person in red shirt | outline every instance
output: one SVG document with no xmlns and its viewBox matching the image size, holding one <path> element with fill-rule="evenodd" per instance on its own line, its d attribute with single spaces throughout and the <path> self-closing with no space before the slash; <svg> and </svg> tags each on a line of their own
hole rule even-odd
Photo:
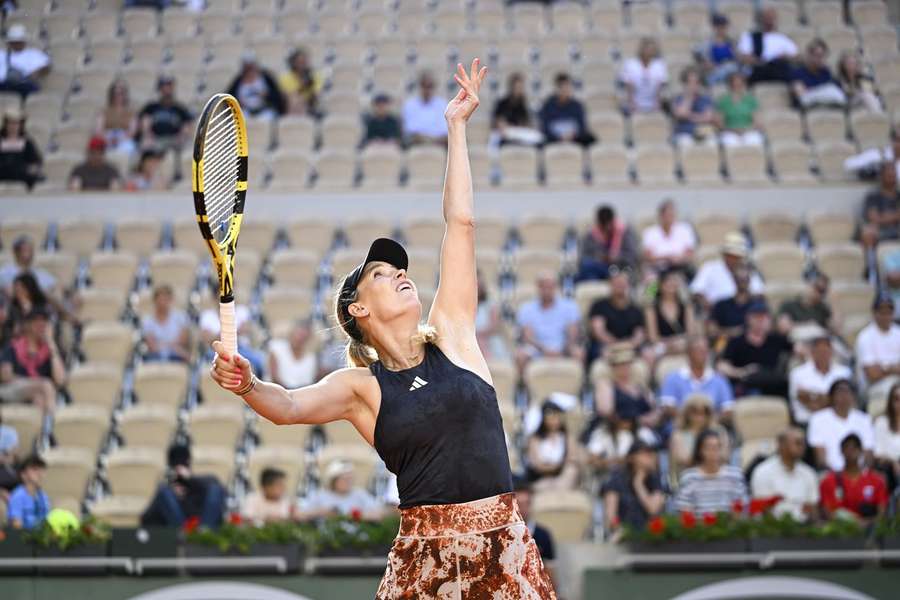
<svg viewBox="0 0 900 600">
<path fill-rule="evenodd" d="M 861 522 L 867 523 L 884 514 L 889 500 L 886 484 L 882 475 L 867 468 L 861 468 L 862 444 L 858 435 L 851 433 L 841 441 L 841 451 L 845 460 L 845 469 L 840 472 L 831 471 L 825 476 L 820 485 L 820 495 L 825 514 L 829 518 L 839 511 L 847 511 L 857 516 Z"/>
</svg>

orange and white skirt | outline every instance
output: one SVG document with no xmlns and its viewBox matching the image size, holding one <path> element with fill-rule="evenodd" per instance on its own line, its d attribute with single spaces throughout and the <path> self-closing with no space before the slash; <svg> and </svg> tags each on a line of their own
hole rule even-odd
<svg viewBox="0 0 900 600">
<path fill-rule="evenodd" d="M 460 600 L 555 600 L 556 596 L 536 545 L 520 513 L 513 493 L 506 493 L 465 503 L 436 505 L 423 505 L 401 510 L 400 529 L 389 554 L 387 568 L 376 595 L 377 600 L 421 599 Z"/>
</svg>

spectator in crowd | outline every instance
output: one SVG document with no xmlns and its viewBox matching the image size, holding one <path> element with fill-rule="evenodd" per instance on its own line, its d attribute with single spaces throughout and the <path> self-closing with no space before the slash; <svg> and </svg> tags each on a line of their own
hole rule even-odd
<svg viewBox="0 0 900 600">
<path fill-rule="evenodd" d="M 833 76 L 827 64 L 829 50 L 825 41 L 820 38 L 816 38 L 807 44 L 805 60 L 793 70 L 791 85 L 791 90 L 795 104 L 802 109 L 807 110 L 818 107 L 836 107 L 843 108 L 847 103 L 847 97 L 841 87 Z"/>
<path fill-rule="evenodd" d="M 840 55 L 837 66 L 837 81 L 848 100 L 848 104 L 852 109 L 861 108 L 878 113 L 883 112 L 883 105 L 876 93 L 874 79 L 864 71 L 859 55 L 855 50 L 844 50 Z"/>
<path fill-rule="evenodd" d="M 447 138 L 447 127 L 444 112 L 447 102 L 443 97 L 435 94 L 435 80 L 429 72 L 422 72 L 419 78 L 419 93 L 408 98 L 404 104 L 402 113 L 404 133 L 407 137 L 407 142 L 414 145 L 423 144 L 445 145 Z"/>
<path fill-rule="evenodd" d="M 608 297 L 597 299 L 590 307 L 588 317 L 590 331 L 587 350 L 587 364 L 603 354 L 607 346 L 621 342 L 628 343 L 634 348 L 640 347 L 646 341 L 646 327 L 643 310 L 632 300 L 629 275 L 627 271 L 615 271 L 610 278 L 610 293 Z"/>
<path fill-rule="evenodd" d="M 808 423 L 811 414 L 829 405 L 828 393 L 832 384 L 839 379 L 850 379 L 852 375 L 850 369 L 834 360 L 830 335 L 823 329 L 812 338 L 809 360 L 791 369 L 789 377 L 789 394 L 791 410 L 794 422 L 804 426 Z"/>
<path fill-rule="evenodd" d="M 720 130 L 720 140 L 723 145 L 731 147 L 738 146 L 762 146 L 764 142 L 758 115 L 759 103 L 753 93 L 748 90 L 745 77 L 739 72 L 734 72 L 727 79 L 728 91 L 716 100 L 717 124 Z"/>
<path fill-rule="evenodd" d="M 871 418 L 865 413 L 856 408 L 856 393 L 850 380 L 842 379 L 834 382 L 829 390 L 830 405 L 817 411 L 811 415 L 807 430 L 807 440 L 814 453 L 815 465 L 820 469 L 829 469 L 840 472 L 844 467 L 844 459 L 841 448 L 841 441 L 849 434 L 853 433 L 859 437 L 866 455 L 866 463 L 870 465 L 874 446 L 874 434 Z"/>
<path fill-rule="evenodd" d="M 648 441 L 655 440 L 654 431 L 660 423 L 661 412 L 657 407 L 652 393 L 640 382 L 634 380 L 632 371 L 635 358 L 634 350 L 628 344 L 618 344 L 609 350 L 607 360 L 611 370 L 611 378 L 602 377 L 595 384 L 595 410 L 602 418 L 614 412 L 621 418 L 637 421 L 636 435 Z"/>
<path fill-rule="evenodd" d="M 830 470 L 822 480 L 820 486 L 820 494 L 825 515 L 829 518 L 836 515 L 853 515 L 862 523 L 867 524 L 884 515 L 889 501 L 889 495 L 884 478 L 880 473 L 869 469 L 863 458 L 863 446 L 860 437 L 854 433 L 850 433 L 840 440 L 840 450 L 843 461 L 843 468 Z"/>
<path fill-rule="evenodd" d="M 189 341 L 189 320 L 184 311 L 174 307 L 174 293 L 171 287 L 167 285 L 160 285 L 153 290 L 153 305 L 151 313 L 143 317 L 141 326 L 143 340 L 147 348 L 145 360 L 152 361 L 173 361 L 184 362 L 188 361 L 190 356 Z"/>
<path fill-rule="evenodd" d="M 510 353 L 504 333 L 504 324 L 501 314 L 501 308 L 500 303 L 490 298 L 490 288 L 485 284 L 483 273 L 479 270 L 477 274 L 477 297 L 478 301 L 475 324 L 478 343 L 482 353 L 487 360 L 508 358 Z"/>
<path fill-rule="evenodd" d="M 791 342 L 772 328 L 772 320 L 767 304 L 761 299 L 752 303 L 747 309 L 746 328 L 743 334 L 730 339 L 717 365 L 718 370 L 730 379 L 738 397 L 755 394 L 771 395 L 785 397 L 788 390 L 786 367 L 793 350 Z"/>
<path fill-rule="evenodd" d="M 900 484 L 900 383 L 892 385 L 887 398 L 886 413 L 877 417 L 874 424 L 874 454 L 877 467 L 882 471 L 888 484 L 888 490 L 895 490 Z"/>
<path fill-rule="evenodd" d="M 48 74 L 51 68 L 50 58 L 44 51 L 28 45 L 29 35 L 26 27 L 22 24 L 17 23 L 9 26 L 5 38 L 7 47 L 0 55 L 0 91 L 14 92 L 24 96 L 40 90 L 43 78 Z"/>
<path fill-rule="evenodd" d="M 13 337 L 0 356 L 0 401 L 9 402 L 31 402 L 44 412 L 46 425 L 55 409 L 58 387 L 64 384 L 66 376 L 65 366 L 49 325 L 49 314 L 45 308 L 37 306 L 25 317 L 25 322 L 20 334 Z"/>
<path fill-rule="evenodd" d="M 279 469 L 269 467 L 262 470 L 259 482 L 259 488 L 245 497 L 241 506 L 241 514 L 243 518 L 257 525 L 293 520 L 298 513 L 297 505 L 292 499 L 292 494 L 287 493 L 286 476 L 285 472 Z"/>
<path fill-rule="evenodd" d="M 266 372 L 266 354 L 253 345 L 254 326 L 253 318 L 249 307 L 246 304 L 235 302 L 235 324 L 237 336 L 237 345 L 239 353 L 250 362 L 255 373 L 261 373 Z M 220 339 L 221 328 L 218 305 L 219 291 L 218 285 L 214 285 L 209 289 L 210 301 L 208 307 L 201 311 L 198 320 L 200 338 L 204 347 L 207 348 L 207 357 L 211 360 L 213 356 L 211 346 L 213 342 Z"/>
<path fill-rule="evenodd" d="M 895 166 L 895 177 L 900 180 L 900 142 L 900 128 L 893 128 L 890 134 L 890 144 L 882 148 L 869 148 L 858 154 L 852 155 L 845 159 L 843 166 L 846 172 L 855 176 L 868 179 L 877 177 L 884 163 L 888 163 Z"/>
<path fill-rule="evenodd" d="M 399 119 L 391 110 L 392 100 L 390 96 L 384 93 L 379 93 L 373 98 L 371 112 L 364 116 L 364 136 L 362 142 L 363 147 L 373 144 L 386 145 L 398 147 L 402 144 L 402 127 Z"/>
<path fill-rule="evenodd" d="M 103 137 L 93 136 L 89 141 L 87 148 L 86 160 L 73 168 L 69 176 L 68 187 L 70 191 L 114 191 L 122 188 L 122 179 L 118 169 L 105 159 L 106 143 Z"/>
<path fill-rule="evenodd" d="M 624 60 L 619 75 L 619 81 L 624 89 L 624 96 L 622 104 L 622 111 L 627 115 L 639 113 L 648 113 L 662 111 L 666 99 L 665 94 L 669 79 L 667 65 L 661 57 L 658 42 L 653 37 L 642 37 L 639 42 L 637 50 L 637 56 Z"/>
<path fill-rule="evenodd" d="M 49 514 L 51 506 L 50 499 L 42 487 L 47 464 L 39 456 L 31 455 L 25 459 L 20 467 L 20 474 L 21 483 L 14 489 L 10 495 L 8 503 L 7 519 L 13 529 L 32 530 L 39 526 Z"/>
<path fill-rule="evenodd" d="M 517 72 L 509 75 L 507 95 L 500 99 L 495 106 L 492 115 L 492 145 L 497 146 L 508 143 L 534 146 L 543 142 L 544 136 L 536 127 L 528 103 L 525 86 L 525 77 Z"/>
<path fill-rule="evenodd" d="M 714 412 L 711 399 L 704 394 L 692 394 L 683 403 L 676 423 L 669 440 L 669 458 L 670 472 L 676 482 L 682 471 L 693 464 L 693 452 L 697 438 L 703 431 L 714 431 L 719 435 L 722 457 L 722 461 L 727 463 L 730 455 L 730 442 L 727 430 L 719 424 Z"/>
<path fill-rule="evenodd" d="M 553 565 L 556 557 L 555 546 L 552 534 L 548 529 L 536 522 L 530 511 L 532 500 L 532 487 L 526 478 L 514 477 L 513 482 L 513 487 L 520 514 L 537 546 L 544 565 L 555 587 L 558 585 Z"/>
<path fill-rule="evenodd" d="M 545 400 L 541 407 L 541 420 L 536 430 L 527 440 L 526 475 L 536 491 L 556 489 L 566 490 L 575 488 L 578 473 L 578 455 L 577 448 L 570 438 L 564 419 L 564 410 L 551 400 Z"/>
<path fill-rule="evenodd" d="M 304 48 L 296 48 L 288 55 L 287 62 L 288 70 L 280 76 L 278 82 L 281 94 L 285 99 L 288 113 L 292 115 L 310 115 L 315 116 L 319 111 L 319 96 L 322 90 L 324 82 L 321 76 L 312 68 L 308 50 Z"/>
<path fill-rule="evenodd" d="M 736 290 L 734 296 L 720 300 L 714 304 L 710 314 L 706 329 L 708 337 L 716 341 L 718 345 L 725 342 L 732 337 L 740 335 L 744 328 L 746 320 L 747 310 L 751 304 L 760 298 L 750 293 L 751 272 L 748 266 L 742 265 L 736 268 L 733 274 Z"/>
<path fill-rule="evenodd" d="M 884 293 L 892 299 L 895 307 L 894 316 L 894 320 L 900 322 L 900 248 L 896 248 L 884 253 L 881 263 L 883 282 L 885 286 Z"/>
<path fill-rule="evenodd" d="M 597 208 L 594 225 L 583 235 L 579 245 L 579 268 L 576 281 L 608 279 L 610 267 L 615 266 L 620 269 L 636 267 L 638 258 L 637 244 L 633 232 L 623 220 L 617 218 L 612 206 L 602 205 Z"/>
<path fill-rule="evenodd" d="M 657 271 L 662 271 L 668 268 L 676 268 L 687 272 L 691 271 L 697 244 L 697 238 L 690 224 L 684 221 L 677 220 L 677 211 L 673 200 L 665 199 L 657 209 L 658 223 L 649 227 L 643 231 L 641 244 L 643 260 Z"/>
<path fill-rule="evenodd" d="M 586 112 L 582 103 L 574 97 L 574 91 L 571 77 L 566 73 L 561 72 L 555 76 L 555 93 L 546 99 L 539 114 L 543 136 L 547 143 L 562 142 L 570 142 L 588 146 L 594 143 L 595 138 L 588 126 Z"/>
<path fill-rule="evenodd" d="M 617 539 L 624 524 L 638 530 L 644 529 L 648 521 L 662 512 L 665 504 L 665 496 L 659 473 L 658 457 L 655 447 L 641 440 L 636 440 L 629 450 L 626 458 L 625 465 L 614 470 L 609 479 L 600 490 L 603 499 L 605 527 Z"/>
<path fill-rule="evenodd" d="M 738 268 L 746 265 L 749 252 L 745 238 L 740 232 L 731 232 L 726 235 L 721 251 L 721 259 L 707 262 L 701 267 L 692 281 L 690 287 L 692 294 L 696 296 L 702 305 L 711 306 L 720 300 L 733 297 L 737 290 L 734 275 Z M 756 273 L 751 273 L 750 290 L 753 295 L 760 295 L 764 293 L 764 286 L 762 280 Z"/>
<path fill-rule="evenodd" d="M 713 128 L 715 121 L 712 98 L 703 90 L 700 72 L 697 67 L 690 66 L 681 71 L 680 80 L 683 88 L 681 94 L 677 95 L 672 102 L 673 130 L 673 140 L 680 147 L 690 146 L 698 143 L 715 144 L 715 132 Z"/>
<path fill-rule="evenodd" d="M 682 472 L 679 482 L 679 488 L 675 501 L 677 510 L 701 515 L 707 513 L 730 512 L 735 501 L 745 503 L 747 498 L 746 482 L 740 468 L 723 463 L 722 454 L 722 445 L 719 433 L 708 429 L 697 435 L 692 458 L 692 466 Z"/>
<path fill-rule="evenodd" d="M 536 282 L 538 297 L 522 304 L 518 310 L 516 321 L 520 331 L 521 342 L 516 352 L 517 362 L 521 371 L 531 358 L 542 356 L 546 357 L 565 356 L 581 358 L 583 353 L 579 345 L 579 325 L 581 318 L 577 305 L 573 300 L 559 296 L 556 274 L 548 272 L 538 275 Z"/>
<path fill-rule="evenodd" d="M 3 119 L 0 128 L 0 181 L 15 182 L 23 182 L 29 191 L 37 183 L 43 179 L 42 168 L 42 156 L 35 142 L 27 133 L 25 127 L 25 116 L 18 110 L 12 107 L 7 107 L 4 111 Z"/>
<path fill-rule="evenodd" d="M 125 189 L 129 191 L 156 191 L 165 190 L 168 186 L 168 181 L 161 167 L 162 163 L 163 155 L 155 150 L 150 149 L 142 152 L 140 157 L 125 185 Z"/>
<path fill-rule="evenodd" d="M 0 405 L 0 504 L 8 502 L 10 492 L 20 483 L 17 467 L 19 455 L 19 437 L 15 428 L 2 422 L 3 412 Z"/>
<path fill-rule="evenodd" d="M 702 67 L 708 85 L 714 85 L 724 82 L 730 74 L 736 72 L 739 68 L 735 43 L 729 31 L 729 21 L 726 15 L 719 13 L 714 13 L 711 18 L 713 34 L 711 39 L 699 48 L 696 54 Z"/>
<path fill-rule="evenodd" d="M 333 460 L 325 469 L 321 487 L 313 491 L 305 498 L 301 500 L 300 509 L 297 519 L 308 520 L 338 515 L 352 516 L 356 515 L 365 520 L 378 520 L 387 515 L 387 508 L 363 488 L 355 485 L 354 468 L 352 462 L 341 460 Z"/>
<path fill-rule="evenodd" d="M 12 245 L 13 261 L 0 267 L 0 291 L 12 292 L 12 286 L 15 279 L 22 274 L 29 273 L 35 278 L 42 291 L 46 294 L 52 294 L 56 287 L 56 280 L 48 271 L 34 266 L 35 249 L 33 240 L 28 235 L 21 235 L 15 239 Z"/>
<path fill-rule="evenodd" d="M 195 476 L 191 469 L 191 452 L 189 446 L 177 443 L 168 448 L 168 461 L 169 473 L 167 479 L 159 485 L 155 494 L 150 503 L 141 516 L 141 526 L 160 526 L 181 528 L 187 519 L 197 518 L 202 526 L 213 529 L 217 528 L 222 522 L 225 505 L 225 490 L 219 481 L 213 476 Z"/>
<path fill-rule="evenodd" d="M 8 339 L 22 332 L 27 315 L 37 308 L 46 311 L 52 316 L 47 296 L 41 289 L 34 275 L 29 272 L 22 272 L 13 280 L 12 291 L 9 303 L 6 320 L 2 325 L 4 339 Z"/>
<path fill-rule="evenodd" d="M 268 347 L 268 366 L 271 380 L 281 385 L 287 389 L 295 389 L 314 383 L 318 372 L 318 360 L 309 320 L 300 320 L 293 323 L 287 338 L 277 337 L 270 340 Z"/>
<path fill-rule="evenodd" d="M 168 74 L 164 74 L 159 77 L 157 82 L 158 98 L 144 106 L 138 115 L 140 132 L 140 147 L 146 149 L 150 148 L 163 152 L 174 151 L 176 166 L 181 164 L 181 150 L 192 135 L 192 116 L 189 110 L 180 102 L 176 98 L 176 83 L 175 78 Z"/>
<path fill-rule="evenodd" d="M 834 331 L 833 314 L 827 300 L 830 281 L 827 275 L 822 272 L 817 272 L 807 280 L 807 286 L 804 293 L 792 299 L 784 300 L 778 312 L 778 330 L 786 336 L 795 325 L 815 324 L 827 331 Z"/>
<path fill-rule="evenodd" d="M 876 245 L 881 241 L 900 239 L 900 194 L 897 187 L 897 170 L 892 163 L 884 162 L 880 168 L 879 187 L 866 195 L 863 206 L 861 239 L 864 246 L 871 247 Z"/>
<path fill-rule="evenodd" d="M 584 446 L 587 464 L 602 478 L 615 468 L 623 464 L 626 456 L 634 441 L 637 428 L 636 414 L 629 414 L 623 410 L 621 415 L 614 410 L 601 418 L 596 418 L 584 440 Z"/>
<path fill-rule="evenodd" d="M 743 33 L 738 43 L 739 61 L 751 70 L 749 81 L 751 85 L 761 82 L 773 81 L 790 82 L 792 70 L 792 60 L 796 57 L 798 50 L 796 45 L 791 38 L 777 30 L 777 10 L 770 6 L 760 10 L 758 18 L 759 28 L 755 31 L 748 31 Z"/>
<path fill-rule="evenodd" d="M 124 79 L 117 78 L 110 85 L 107 92 L 106 106 L 98 114 L 95 130 L 95 134 L 104 138 L 110 151 L 129 156 L 136 150 L 135 141 L 138 131 L 138 123 L 137 114 L 130 100 L 128 84 Z"/>
<path fill-rule="evenodd" d="M 818 478 L 814 470 L 802 461 L 806 448 L 803 429 L 792 427 L 778 433 L 777 441 L 777 453 L 759 463 L 753 471 L 750 483 L 753 499 L 768 499 L 779 496 L 780 500 L 773 508 L 773 513 L 777 516 L 788 514 L 798 521 L 805 521 L 815 519 L 819 502 L 819 491 Z"/>
<path fill-rule="evenodd" d="M 226 90 L 237 99 L 243 111 L 251 118 L 271 120 L 285 113 L 287 109 L 287 102 L 280 90 L 273 74 L 260 65 L 255 54 L 252 50 L 247 50 L 242 54 L 240 71 Z"/>
<path fill-rule="evenodd" d="M 895 378 L 900 375 L 900 326 L 892 322 L 895 309 L 894 302 L 891 296 L 882 293 L 877 295 L 873 303 L 873 321 L 861 330 L 856 339 L 856 357 L 858 368 L 860 369 L 859 378 L 870 390 L 875 386 L 887 386 Z"/>
<path fill-rule="evenodd" d="M 710 349 L 706 337 L 702 335 L 694 335 L 689 337 L 686 344 L 688 366 L 669 373 L 662 382 L 659 393 L 660 401 L 670 415 L 673 417 L 691 395 L 701 394 L 711 399 L 715 414 L 721 419 L 727 421 L 730 417 L 730 413 L 734 399 L 732 388 L 727 379 L 710 366 Z"/>
<path fill-rule="evenodd" d="M 683 279 L 681 272 L 674 269 L 668 269 L 659 275 L 657 293 L 652 305 L 645 308 L 644 313 L 648 341 L 654 346 L 654 355 L 684 354 L 687 336 L 695 331 L 694 308 L 682 299 Z"/>
</svg>

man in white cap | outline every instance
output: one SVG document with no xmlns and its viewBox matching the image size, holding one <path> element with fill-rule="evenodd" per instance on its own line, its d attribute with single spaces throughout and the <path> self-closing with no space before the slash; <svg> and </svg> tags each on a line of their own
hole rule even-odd
<svg viewBox="0 0 900 600">
<path fill-rule="evenodd" d="M 300 503 L 300 512 L 297 519 L 304 520 L 340 515 L 349 516 L 358 520 L 379 520 L 386 515 L 386 506 L 363 488 L 355 486 L 353 464 L 349 461 L 337 459 L 327 464 L 320 488 L 308 494 Z"/>
<path fill-rule="evenodd" d="M 704 304 L 710 306 L 721 300 L 733 297 L 737 291 L 734 274 L 737 268 L 746 264 L 749 253 L 745 237 L 739 232 L 731 232 L 726 235 L 721 251 L 721 258 L 704 263 L 697 273 L 690 285 L 690 289 L 693 295 L 698 296 Z M 755 296 L 764 294 L 764 283 L 757 273 L 753 272 L 750 279 L 750 293 Z"/>
<path fill-rule="evenodd" d="M 27 45 L 29 35 L 25 26 L 17 23 L 10 26 L 7 31 L 5 38 L 7 47 L 0 55 L 0 91 L 11 91 L 20 93 L 24 96 L 40 89 L 40 83 L 50 70 L 51 65 L 49 56 L 41 50 Z"/>
</svg>

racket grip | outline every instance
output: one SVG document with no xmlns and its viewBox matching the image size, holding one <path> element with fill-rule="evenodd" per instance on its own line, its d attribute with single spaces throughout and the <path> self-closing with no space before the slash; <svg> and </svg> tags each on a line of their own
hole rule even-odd
<svg viewBox="0 0 900 600">
<path fill-rule="evenodd" d="M 237 334 L 235 324 L 235 305 L 233 300 L 226 303 L 220 303 L 219 311 L 221 329 L 220 334 L 221 341 L 230 356 L 234 356 L 237 351 Z"/>
</svg>

